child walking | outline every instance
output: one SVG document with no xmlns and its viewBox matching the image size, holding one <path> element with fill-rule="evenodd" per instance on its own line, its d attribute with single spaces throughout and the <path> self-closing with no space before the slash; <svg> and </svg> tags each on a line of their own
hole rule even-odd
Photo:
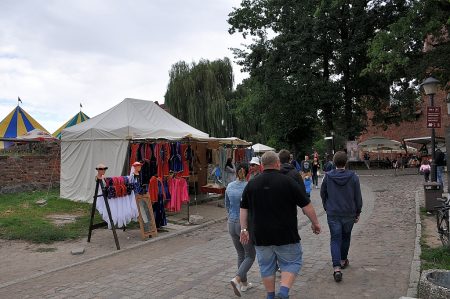
<svg viewBox="0 0 450 299">
<path fill-rule="evenodd" d="M 425 182 L 428 182 L 429 180 L 431 169 L 429 162 L 426 158 L 424 158 L 420 167 L 419 172 L 424 175 Z"/>
</svg>

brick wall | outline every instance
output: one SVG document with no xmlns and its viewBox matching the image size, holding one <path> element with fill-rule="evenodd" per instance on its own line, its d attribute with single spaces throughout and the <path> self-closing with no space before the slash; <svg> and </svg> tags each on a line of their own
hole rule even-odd
<svg viewBox="0 0 450 299">
<path fill-rule="evenodd" d="M 22 151 L 17 151 L 17 154 L 10 150 L 7 155 L 0 155 L 0 193 L 12 193 L 24 191 L 35 190 L 45 188 L 50 184 L 54 187 L 59 186 L 60 174 L 60 142 L 50 142 L 39 145 L 40 151 L 25 153 Z"/>
<path fill-rule="evenodd" d="M 426 123 L 426 110 L 430 103 L 428 96 L 422 96 L 422 103 L 418 111 L 421 111 L 416 116 L 416 121 L 410 122 L 403 122 L 399 125 L 392 125 L 388 126 L 387 130 L 383 130 L 383 128 L 373 126 L 370 120 L 373 116 L 373 112 L 369 111 L 368 116 L 369 121 L 366 133 L 362 134 L 359 138 L 359 142 L 365 141 L 367 139 L 374 136 L 381 136 L 390 139 L 400 141 L 404 138 L 410 138 L 431 136 L 431 129 L 427 128 Z M 434 106 L 441 106 L 442 123 L 441 128 L 435 130 L 437 137 L 445 137 L 445 131 L 450 125 L 450 119 L 447 108 L 446 101 L 447 92 L 441 91 L 434 96 Z"/>
</svg>

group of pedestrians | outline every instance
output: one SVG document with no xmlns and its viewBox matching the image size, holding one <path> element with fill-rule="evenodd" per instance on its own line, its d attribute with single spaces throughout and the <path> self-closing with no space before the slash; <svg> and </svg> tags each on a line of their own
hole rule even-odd
<svg viewBox="0 0 450 299">
<path fill-rule="evenodd" d="M 289 298 L 289 293 L 302 266 L 302 249 L 298 230 L 297 207 L 311 220 L 311 229 L 314 234 L 321 233 L 321 227 L 310 199 L 307 195 L 305 186 L 295 167 L 290 162 L 290 152 L 282 149 L 278 154 L 272 151 L 264 153 L 259 166 L 263 171 L 248 181 L 249 167 L 245 164 L 241 164 L 236 167 L 236 180 L 228 185 L 225 194 L 225 204 L 228 214 L 228 229 L 237 253 L 238 270 L 230 282 L 235 295 L 239 296 L 253 286 L 248 280 L 247 274 L 256 257 L 258 262 L 262 281 L 266 290 L 268 299 L 279 298 Z M 344 169 L 348 158 L 344 152 L 338 152 L 334 157 L 334 164 L 338 168 L 327 173 L 321 187 L 321 195 L 330 230 L 331 240 L 330 244 L 334 279 L 337 283 L 343 279 L 341 270 L 349 265 L 348 254 L 353 224 L 358 221 L 362 206 L 361 192 L 358 177 L 352 172 Z M 280 288 L 275 295 L 276 275 L 277 270 L 281 272 Z M 313 167 L 314 160 L 309 164 Z"/>
</svg>

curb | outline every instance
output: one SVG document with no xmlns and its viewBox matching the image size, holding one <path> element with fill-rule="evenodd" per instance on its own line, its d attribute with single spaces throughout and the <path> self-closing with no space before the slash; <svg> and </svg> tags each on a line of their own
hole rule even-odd
<svg viewBox="0 0 450 299">
<path fill-rule="evenodd" d="M 0 285 L 0 289 L 7 287 L 46 275 L 71 268 L 81 265 L 104 258 L 120 254 L 136 248 L 142 247 L 151 243 L 175 237 L 179 235 L 191 232 L 226 220 L 226 217 L 221 217 L 221 218 L 213 220 L 178 231 L 159 237 L 142 242 L 120 250 L 116 250 L 112 252 L 101 255 L 94 257 L 75 263 L 53 269 L 40 273 L 32 275 L 1 284 Z"/>
<path fill-rule="evenodd" d="M 420 280 L 420 274 L 421 262 L 420 258 L 421 252 L 421 245 L 420 245 L 422 225 L 420 215 L 420 206 L 419 191 L 415 191 L 415 197 L 416 219 L 416 230 L 415 247 L 413 259 L 411 263 L 410 277 L 409 284 L 406 297 L 416 297 L 418 293 L 418 284 Z"/>
</svg>

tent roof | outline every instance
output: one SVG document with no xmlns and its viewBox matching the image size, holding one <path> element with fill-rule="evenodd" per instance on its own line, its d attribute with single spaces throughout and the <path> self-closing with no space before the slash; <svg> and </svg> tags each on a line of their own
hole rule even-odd
<svg viewBox="0 0 450 299">
<path fill-rule="evenodd" d="M 185 137 L 202 138 L 209 137 L 209 135 L 183 122 L 170 114 L 153 102 L 136 99 L 126 98 L 120 103 L 106 111 L 88 120 L 77 125 L 62 130 L 62 141 L 99 140 L 147 139 L 156 139 L 160 138 L 167 139 L 180 139 Z"/>
<path fill-rule="evenodd" d="M 258 152 L 275 151 L 275 149 L 271 147 L 258 143 L 253 145 L 252 146 L 253 150 L 258 153 Z"/>
<path fill-rule="evenodd" d="M 48 131 L 32 117 L 25 111 L 19 106 L 16 106 L 0 123 L 0 138 L 15 138 L 24 134 L 37 128 L 44 132 L 48 133 Z M 0 148 L 8 147 L 2 142 L 0 142 Z"/>
<path fill-rule="evenodd" d="M 80 111 L 65 123 L 52 134 L 55 137 L 59 139 L 61 139 L 61 131 L 66 128 L 70 127 L 90 119 L 90 117 L 89 117 L 81 111 Z"/>
<path fill-rule="evenodd" d="M 50 140 L 56 140 L 56 138 L 50 134 L 39 129 L 35 129 L 33 130 L 28 132 L 23 135 L 17 137 L 17 140 L 35 140 L 39 141 Z"/>
<path fill-rule="evenodd" d="M 431 136 L 426 136 L 424 137 L 410 138 L 404 139 L 405 142 L 409 142 L 419 144 L 426 144 L 431 143 Z M 445 143 L 445 138 L 441 137 L 435 137 L 435 142 Z"/>
</svg>

